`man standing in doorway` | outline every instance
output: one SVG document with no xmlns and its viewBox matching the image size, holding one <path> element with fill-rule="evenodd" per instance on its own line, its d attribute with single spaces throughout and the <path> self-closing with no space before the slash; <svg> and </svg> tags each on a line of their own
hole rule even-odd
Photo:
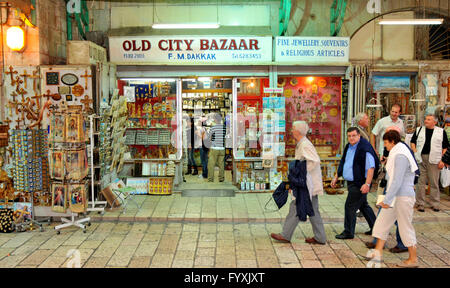
<svg viewBox="0 0 450 288">
<path fill-rule="evenodd" d="M 372 145 L 377 152 L 380 158 L 383 154 L 384 148 L 383 136 L 387 128 L 393 126 L 398 126 L 400 130 L 401 137 L 405 137 L 405 134 L 403 122 L 399 117 L 401 113 L 401 106 L 398 104 L 392 104 L 390 111 L 390 115 L 382 118 L 378 121 L 375 126 L 372 130 L 371 140 L 370 141 Z M 378 141 L 376 141 L 376 137 L 378 137 Z"/>
<path fill-rule="evenodd" d="M 303 121 L 294 121 L 292 130 L 293 136 L 297 143 L 295 154 L 295 160 L 307 160 L 307 184 L 308 190 L 311 196 L 311 200 L 314 212 L 314 216 L 309 218 L 313 229 L 314 237 L 306 238 L 304 242 L 311 244 L 326 244 L 326 235 L 322 219 L 319 210 L 319 205 L 318 196 L 323 194 L 323 186 L 321 169 L 320 164 L 320 158 L 315 148 L 306 136 L 309 129 L 308 124 Z M 281 242 L 289 242 L 300 220 L 297 216 L 297 209 L 294 197 L 290 205 L 289 213 L 286 218 L 281 234 L 271 234 L 272 238 Z"/>
<path fill-rule="evenodd" d="M 419 212 L 424 212 L 425 202 L 425 190 L 427 186 L 427 180 L 430 185 L 430 193 L 432 209 L 437 213 L 439 210 L 440 199 L 439 180 L 440 171 L 438 170 L 444 168 L 440 163 L 443 156 L 447 150 L 449 143 L 447 135 L 444 129 L 436 126 L 438 118 L 434 114 L 430 114 L 425 116 L 424 126 L 417 128 L 411 140 L 411 147 L 415 154 L 416 159 L 419 165 L 420 175 L 418 183 L 418 188 L 416 192 L 417 207 Z"/>
<path fill-rule="evenodd" d="M 368 130 L 367 131 L 369 124 L 369 119 L 367 114 L 362 112 L 360 113 L 359 113 L 355 116 L 354 121 L 355 126 L 360 130 L 360 134 L 362 138 L 367 139 L 365 140 L 370 141 Z"/>
<path fill-rule="evenodd" d="M 370 190 L 371 182 L 374 176 L 375 171 L 378 171 L 379 165 L 379 160 L 375 152 L 369 142 L 361 137 L 358 128 L 354 127 L 350 127 L 347 131 L 348 143 L 345 147 L 343 155 L 341 159 L 337 173 L 332 181 L 331 186 L 335 189 L 338 177 L 342 176 L 347 181 L 348 189 L 348 194 L 345 205 L 344 231 L 335 237 L 338 239 L 353 239 L 356 223 L 356 211 L 359 209 L 368 223 L 370 230 L 372 230 L 376 217 L 372 209 L 367 202 L 367 194 Z"/>
<path fill-rule="evenodd" d="M 211 141 L 211 145 L 209 153 L 208 164 L 208 182 L 214 182 L 214 171 L 216 164 L 219 168 L 219 182 L 223 182 L 225 177 L 224 176 L 224 171 L 225 145 L 224 140 L 226 131 L 220 114 L 216 113 L 213 117 L 214 124 L 210 131 L 209 138 Z"/>
</svg>

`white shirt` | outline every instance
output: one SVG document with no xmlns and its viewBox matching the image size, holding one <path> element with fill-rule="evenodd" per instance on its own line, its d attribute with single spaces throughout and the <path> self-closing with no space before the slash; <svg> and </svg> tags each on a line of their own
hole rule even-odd
<svg viewBox="0 0 450 288">
<path fill-rule="evenodd" d="M 388 128 L 392 126 L 396 126 L 400 129 L 400 133 L 401 137 L 405 137 L 405 132 L 403 122 L 399 117 L 396 122 L 393 121 L 390 116 L 386 116 L 386 117 L 381 118 L 376 124 L 372 131 L 372 135 L 373 133 L 377 138 L 378 136 L 378 143 L 377 150 L 379 154 L 379 155 L 383 155 L 384 145 L 383 137 L 386 130 Z"/>
<path fill-rule="evenodd" d="M 307 160 L 307 184 L 310 195 L 314 196 L 319 195 L 323 195 L 323 190 L 322 173 L 320 163 L 320 158 L 315 148 L 311 142 L 304 136 L 296 146 L 295 155 L 296 160 Z"/>
</svg>

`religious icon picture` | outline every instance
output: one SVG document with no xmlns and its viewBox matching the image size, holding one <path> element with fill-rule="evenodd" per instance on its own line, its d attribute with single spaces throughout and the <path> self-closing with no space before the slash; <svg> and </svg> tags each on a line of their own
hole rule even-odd
<svg viewBox="0 0 450 288">
<path fill-rule="evenodd" d="M 51 188 L 52 194 L 52 211 L 61 213 L 65 213 L 67 208 L 66 189 L 67 191 L 66 186 L 61 183 L 53 183 Z"/>
<path fill-rule="evenodd" d="M 65 116 L 62 114 L 53 114 L 50 127 L 50 141 L 55 142 L 64 142 L 65 140 L 65 128 L 64 130 L 65 122 Z"/>
<path fill-rule="evenodd" d="M 60 151 L 51 151 L 51 159 L 50 172 L 51 178 L 58 179 L 62 180 L 64 177 L 64 163 L 65 161 L 64 152 Z"/>
<path fill-rule="evenodd" d="M 81 176 L 80 158 L 79 151 L 68 151 L 66 155 L 66 160 L 65 165 L 66 163 L 66 170 L 67 178 L 76 180 L 81 179 L 82 174 Z"/>
<path fill-rule="evenodd" d="M 73 184 L 69 185 L 69 195 L 68 193 L 69 200 L 69 207 L 71 211 L 71 212 L 78 213 L 82 213 L 86 211 L 87 206 L 86 195 L 87 197 L 86 185 L 82 184 Z"/>
<path fill-rule="evenodd" d="M 72 95 L 66 95 L 66 101 L 73 101 L 73 99 Z"/>
<path fill-rule="evenodd" d="M 65 128 L 66 136 L 66 142 L 80 142 L 84 141 L 83 132 L 83 127 L 81 127 L 82 123 L 81 119 L 81 115 L 77 114 L 71 114 L 73 115 L 69 115 L 66 119 L 66 130 Z"/>
</svg>

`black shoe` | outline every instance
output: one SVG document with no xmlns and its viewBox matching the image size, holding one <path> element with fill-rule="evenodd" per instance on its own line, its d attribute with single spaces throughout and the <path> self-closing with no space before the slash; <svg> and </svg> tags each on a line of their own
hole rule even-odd
<svg viewBox="0 0 450 288">
<path fill-rule="evenodd" d="M 186 173 L 184 174 L 186 175 L 190 175 L 191 173 L 191 169 L 188 169 Z"/>
<path fill-rule="evenodd" d="M 425 209 L 423 208 L 418 208 L 418 211 L 421 212 L 425 212 Z"/>
<path fill-rule="evenodd" d="M 404 249 L 397 247 L 399 246 L 396 246 L 388 250 L 392 253 L 399 253 L 408 252 L 408 248 L 402 248 Z"/>
<path fill-rule="evenodd" d="M 434 213 L 435 212 L 439 212 L 441 210 L 437 208 L 433 208 Z"/>
<path fill-rule="evenodd" d="M 193 170 L 195 171 L 191 174 L 194 175 L 198 175 L 198 170 Z"/>
<path fill-rule="evenodd" d="M 337 239 L 353 239 L 354 237 L 354 236 L 342 233 L 337 235 L 334 237 Z"/>
<path fill-rule="evenodd" d="M 370 230 L 365 232 L 364 234 L 367 235 L 372 235 L 372 229 Z"/>
</svg>

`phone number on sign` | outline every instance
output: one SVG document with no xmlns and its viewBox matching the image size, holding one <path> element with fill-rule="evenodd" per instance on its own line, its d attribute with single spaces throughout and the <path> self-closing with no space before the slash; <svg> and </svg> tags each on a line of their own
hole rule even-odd
<svg viewBox="0 0 450 288">
<path fill-rule="evenodd" d="M 232 53 L 232 58 L 235 59 L 260 59 L 262 58 L 261 54 L 252 54 L 236 53 Z"/>
<path fill-rule="evenodd" d="M 128 54 L 127 53 L 123 54 L 124 56 L 124 58 L 131 59 L 136 59 L 140 58 L 141 59 L 145 58 L 145 55 L 143 54 Z"/>
</svg>

